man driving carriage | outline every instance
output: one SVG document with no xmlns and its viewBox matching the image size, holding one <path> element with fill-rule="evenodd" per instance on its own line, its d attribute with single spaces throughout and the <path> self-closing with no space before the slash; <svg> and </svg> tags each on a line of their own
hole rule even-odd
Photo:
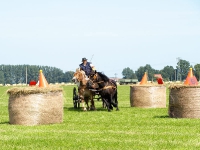
<svg viewBox="0 0 200 150">
<path fill-rule="evenodd" d="M 103 102 L 106 106 L 109 112 L 112 108 L 113 110 L 113 106 L 117 108 L 116 110 L 120 110 L 118 109 L 117 90 L 117 86 L 116 82 L 110 79 L 105 75 L 99 72 L 97 72 L 92 64 L 88 62 L 86 58 L 82 58 L 82 64 L 78 65 L 81 67 L 75 72 L 73 79 L 74 83 L 78 83 L 78 90 L 79 96 L 82 102 L 85 101 L 87 106 L 87 109 L 84 104 L 83 102 L 83 106 L 84 110 L 87 110 L 89 107 L 88 103 L 90 99 L 91 101 L 91 107 L 89 108 L 95 109 L 94 101 L 94 97 L 97 92 L 100 96 Z"/>
<path fill-rule="evenodd" d="M 94 64 L 93 66 L 92 63 L 87 61 L 87 59 L 86 58 L 82 58 L 82 62 L 79 66 L 81 71 L 82 69 L 85 73 L 87 77 L 89 77 L 92 70 L 95 70 Z"/>
<path fill-rule="evenodd" d="M 78 84 L 78 98 L 76 95 L 76 88 L 74 92 L 75 98 L 74 97 L 75 102 L 77 100 L 79 101 L 80 99 L 83 105 L 83 109 L 86 111 L 88 109 L 96 110 L 95 109 L 94 100 L 94 92 L 89 89 L 87 84 L 89 79 L 90 74 L 94 68 L 94 67 L 89 61 L 88 63 L 86 58 L 82 58 L 82 62 L 79 66 L 79 67 L 74 74 L 74 76 L 72 80 L 73 81 Z M 91 106 L 89 108 L 89 101 L 91 102 Z M 87 108 L 85 107 L 84 102 L 86 103 L 87 107 Z M 73 104 L 75 104 L 76 102 Z"/>
</svg>

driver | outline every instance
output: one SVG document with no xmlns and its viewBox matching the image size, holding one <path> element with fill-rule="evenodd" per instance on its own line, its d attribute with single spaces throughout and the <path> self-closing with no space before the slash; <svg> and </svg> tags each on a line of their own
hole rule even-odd
<svg viewBox="0 0 200 150">
<path fill-rule="evenodd" d="M 93 66 L 90 62 L 88 62 L 86 58 L 82 58 L 82 63 L 79 65 L 80 69 L 84 71 L 87 77 L 89 77 L 90 74 L 92 70 L 95 70 L 94 64 Z"/>
</svg>

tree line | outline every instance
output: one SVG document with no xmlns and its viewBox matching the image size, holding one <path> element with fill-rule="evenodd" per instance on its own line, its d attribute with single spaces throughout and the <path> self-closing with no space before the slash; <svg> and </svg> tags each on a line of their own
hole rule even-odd
<svg viewBox="0 0 200 150">
<path fill-rule="evenodd" d="M 68 71 L 64 72 L 60 69 L 55 67 L 46 66 L 28 65 L 0 65 L 0 84 L 13 84 L 26 83 L 26 69 L 27 71 L 27 83 L 28 83 L 33 80 L 36 81 L 38 81 L 39 70 L 43 70 L 43 72 L 46 78 L 49 83 L 56 83 L 67 82 L 71 82 L 74 72 L 72 71 Z"/>
<path fill-rule="evenodd" d="M 165 81 L 182 81 L 186 79 L 188 72 L 190 68 L 193 68 L 194 75 L 196 76 L 199 81 L 200 77 L 200 64 L 195 64 L 197 65 L 192 66 L 189 61 L 181 59 L 177 64 L 176 68 L 175 68 L 172 66 L 166 66 L 162 69 L 161 70 L 157 70 L 153 68 L 152 68 L 150 64 L 147 64 L 144 66 L 139 67 L 136 71 L 134 71 L 128 67 L 123 69 L 122 74 L 124 79 L 137 79 L 140 81 L 142 78 L 144 74 L 144 72 L 147 72 L 148 74 L 149 80 L 153 80 L 154 78 L 154 74 L 161 74 Z"/>
<path fill-rule="evenodd" d="M 48 82 L 51 83 L 71 82 L 74 72 L 72 71 L 68 71 L 64 72 L 60 69 L 55 67 L 46 66 L 28 65 L 0 65 L 0 84 L 13 84 L 26 83 L 26 69 L 27 71 L 27 83 L 28 83 L 33 80 L 38 81 L 39 70 L 43 70 L 43 72 Z M 123 69 L 122 74 L 124 79 L 136 79 L 141 80 L 144 74 L 144 72 L 148 72 L 149 81 L 154 79 L 154 74 L 161 74 L 165 81 L 175 81 L 179 80 L 180 81 L 186 79 L 188 72 L 189 68 L 193 68 L 194 75 L 196 76 L 199 81 L 200 77 L 200 64 L 195 64 L 197 65 L 192 66 L 189 61 L 184 60 L 180 60 L 177 64 L 176 69 L 172 66 L 165 66 L 163 69 L 159 70 L 153 69 L 149 63 L 144 66 L 139 67 L 136 71 L 134 71 L 128 67 Z"/>
</svg>

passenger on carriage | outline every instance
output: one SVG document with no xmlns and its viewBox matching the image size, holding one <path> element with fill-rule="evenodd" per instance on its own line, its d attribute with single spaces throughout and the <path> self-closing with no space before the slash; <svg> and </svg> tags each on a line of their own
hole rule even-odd
<svg viewBox="0 0 200 150">
<path fill-rule="evenodd" d="M 95 70 L 94 64 L 93 66 L 92 63 L 87 61 L 87 59 L 86 58 L 82 58 L 82 62 L 79 66 L 81 71 L 82 69 L 85 73 L 87 77 L 89 77 L 92 70 Z"/>
</svg>

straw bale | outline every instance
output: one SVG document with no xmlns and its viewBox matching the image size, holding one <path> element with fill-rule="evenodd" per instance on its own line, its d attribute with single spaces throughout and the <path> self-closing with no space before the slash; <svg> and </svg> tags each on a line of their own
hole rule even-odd
<svg viewBox="0 0 200 150">
<path fill-rule="evenodd" d="M 189 85 L 177 84 L 173 84 L 169 86 L 169 89 L 176 89 L 189 88 L 200 88 L 200 85 L 191 86 Z"/>
<path fill-rule="evenodd" d="M 9 112 L 9 116 L 10 124 L 25 125 L 31 126 L 36 125 L 42 125 L 49 124 L 62 123 L 63 121 L 63 94 L 62 89 L 58 88 L 46 88 L 30 87 L 28 88 L 14 88 L 10 90 L 8 90 L 9 98 L 9 104 L 8 108 Z"/>
<path fill-rule="evenodd" d="M 170 87 L 170 91 L 169 106 L 169 116 L 173 118 L 200 118 L 200 86 L 172 86 L 174 87 Z"/>
<path fill-rule="evenodd" d="M 7 91 L 8 94 L 14 96 L 26 95 L 35 94 L 41 93 L 46 94 L 50 92 L 61 92 L 63 91 L 62 88 L 60 88 L 56 86 L 52 86 L 45 88 L 40 88 L 36 86 L 32 87 L 18 87 L 10 89 Z"/>
<path fill-rule="evenodd" d="M 131 86 L 130 89 L 130 101 L 131 107 L 149 108 L 166 108 L 166 88 L 165 86 L 157 85 L 143 85 L 139 86 Z"/>
</svg>

